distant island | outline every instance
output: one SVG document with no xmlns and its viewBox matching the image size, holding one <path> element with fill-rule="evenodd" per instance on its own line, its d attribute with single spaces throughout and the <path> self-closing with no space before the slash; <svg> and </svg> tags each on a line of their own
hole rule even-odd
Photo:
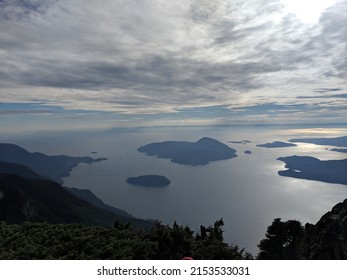
<svg viewBox="0 0 347 280">
<path fill-rule="evenodd" d="M 299 139 L 301 138 L 295 139 L 290 139 L 289 142 L 293 142 L 310 143 L 318 145 L 324 145 L 342 147 L 347 147 L 347 136 L 341 136 L 343 137 L 327 138 L 305 138 Z"/>
<path fill-rule="evenodd" d="M 75 167 L 80 163 L 84 163 L 89 164 L 99 162 L 108 159 L 104 158 L 100 158 L 94 159 L 90 157 L 86 156 L 82 157 L 72 157 L 64 155 L 59 155 L 49 156 L 42 153 L 35 152 L 31 153 L 19 146 L 14 144 L 4 143 L 0 143 L 0 161 L 5 162 L 14 163 L 26 166 L 42 176 L 49 178 L 59 183 L 63 183 L 62 178 L 70 175 L 71 170 Z"/>
<path fill-rule="evenodd" d="M 318 181 L 330 183 L 334 183 L 343 184 L 347 185 L 347 159 L 341 160 L 328 160 L 324 161 L 313 157 L 305 156 L 291 156 L 287 157 L 281 157 L 277 159 L 286 163 L 285 168 L 289 168 L 287 170 L 283 170 L 278 172 L 279 175 L 282 176 Z"/>
<path fill-rule="evenodd" d="M 343 153 L 347 153 L 347 149 L 344 149 L 334 148 L 329 151 L 334 151 Z"/>
<path fill-rule="evenodd" d="M 171 182 L 169 179 L 164 176 L 156 175 L 140 175 L 142 176 L 134 177 L 130 177 L 125 181 L 128 183 L 134 185 L 136 185 L 148 187 L 161 187 L 168 186 Z"/>
<path fill-rule="evenodd" d="M 290 147 L 297 146 L 296 144 L 288 143 L 279 141 L 275 141 L 275 142 L 263 144 L 261 144 L 255 145 L 259 147 L 272 148 L 277 148 Z"/>
<path fill-rule="evenodd" d="M 149 156 L 156 156 L 160 158 L 170 158 L 172 162 L 180 164 L 196 166 L 199 165 L 205 165 L 212 161 L 216 161 L 221 160 L 237 157 L 236 150 L 212 138 L 204 137 L 196 142 L 176 141 L 167 141 L 159 143 L 152 143 L 141 147 L 137 149 L 140 152 L 144 153 Z"/>
<path fill-rule="evenodd" d="M 247 140 L 243 140 L 239 141 L 230 141 L 227 143 L 238 144 L 242 144 L 251 143 L 251 141 Z"/>
</svg>

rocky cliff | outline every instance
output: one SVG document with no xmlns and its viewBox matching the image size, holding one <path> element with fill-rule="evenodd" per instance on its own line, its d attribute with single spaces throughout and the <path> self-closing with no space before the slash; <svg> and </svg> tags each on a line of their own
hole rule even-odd
<svg viewBox="0 0 347 280">
<path fill-rule="evenodd" d="M 347 260 L 347 199 L 343 202 L 335 205 L 330 212 L 326 213 L 315 225 L 306 224 L 305 237 L 303 243 L 303 254 L 306 259 L 328 259 L 332 260 L 341 259 Z"/>
</svg>

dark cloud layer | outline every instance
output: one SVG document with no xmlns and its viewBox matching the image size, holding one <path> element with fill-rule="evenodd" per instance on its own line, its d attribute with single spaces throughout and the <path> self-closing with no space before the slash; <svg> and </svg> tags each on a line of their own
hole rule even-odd
<svg viewBox="0 0 347 280">
<path fill-rule="evenodd" d="M 0 4 L 0 102 L 19 102 L 37 100 L 61 106 L 69 110 L 80 109 L 121 112 L 126 114 L 176 112 L 190 108 L 222 106 L 226 108 L 246 108 L 250 114 L 267 113 L 273 114 L 294 108 L 299 111 L 314 105 L 312 97 L 306 96 L 312 88 L 319 93 L 339 91 L 346 87 L 347 18 L 347 1 L 340 1 L 323 12 L 318 23 L 311 25 L 303 24 L 296 15 L 286 12 L 284 4 L 277 0 L 252 1 L 112 1 L 22 0 L 2 0 Z M 330 100 L 345 98 L 344 94 L 327 96 Z M 271 110 L 260 111 L 273 103 Z M 224 114 L 226 119 L 231 115 Z"/>
<path fill-rule="evenodd" d="M 324 98 L 322 99 L 326 98 L 328 99 L 330 98 L 334 99 L 347 98 L 347 94 L 334 94 L 332 95 L 324 95 L 308 96 L 299 96 L 296 98 L 303 99 L 313 99 Z"/>
<path fill-rule="evenodd" d="M 340 88 L 317 88 L 312 91 L 317 92 L 323 93 L 328 92 L 341 91 L 344 89 Z"/>
</svg>

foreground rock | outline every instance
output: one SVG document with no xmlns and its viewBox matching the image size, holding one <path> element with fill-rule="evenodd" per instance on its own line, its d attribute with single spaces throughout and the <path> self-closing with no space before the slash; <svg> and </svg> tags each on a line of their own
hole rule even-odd
<svg viewBox="0 0 347 280">
<path fill-rule="evenodd" d="M 258 245 L 260 250 L 257 259 L 278 260 L 304 259 L 313 260 L 347 260 L 347 198 L 343 203 L 339 203 L 333 207 L 331 211 L 325 214 L 315 225 L 311 224 L 306 224 L 304 228 L 299 220 L 289 220 L 283 223 L 280 218 L 276 218 L 268 228 L 264 238 Z"/>
<path fill-rule="evenodd" d="M 334 206 L 331 211 L 327 213 L 320 219 L 316 225 L 306 225 L 306 232 L 303 244 L 303 254 L 306 259 L 316 259 L 339 260 L 347 260 L 347 199 L 342 203 L 340 203 Z"/>
</svg>

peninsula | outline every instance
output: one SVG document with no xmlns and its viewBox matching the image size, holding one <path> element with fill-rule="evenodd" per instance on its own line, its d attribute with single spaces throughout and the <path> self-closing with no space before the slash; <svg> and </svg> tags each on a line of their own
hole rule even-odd
<svg viewBox="0 0 347 280">
<path fill-rule="evenodd" d="M 35 172 L 43 176 L 51 179 L 59 183 L 63 183 L 62 178 L 70 175 L 71 170 L 75 167 L 80 163 L 90 164 L 102 161 L 108 159 L 104 158 L 100 158 L 94 159 L 90 157 L 86 156 L 80 157 L 72 157 L 64 155 L 59 155 L 49 156 L 42 153 L 34 152 L 32 153 L 19 146 L 14 144 L 4 143 L 0 143 L 0 161 L 18 164 L 26 166 L 33 170 Z"/>
<path fill-rule="evenodd" d="M 284 167 L 288 169 L 277 172 L 281 176 L 318 181 L 330 183 L 344 184 L 347 185 L 347 159 L 341 160 L 320 160 L 316 158 L 307 156 L 291 156 L 287 157 L 281 157 L 277 159 L 286 163 Z"/>
</svg>

